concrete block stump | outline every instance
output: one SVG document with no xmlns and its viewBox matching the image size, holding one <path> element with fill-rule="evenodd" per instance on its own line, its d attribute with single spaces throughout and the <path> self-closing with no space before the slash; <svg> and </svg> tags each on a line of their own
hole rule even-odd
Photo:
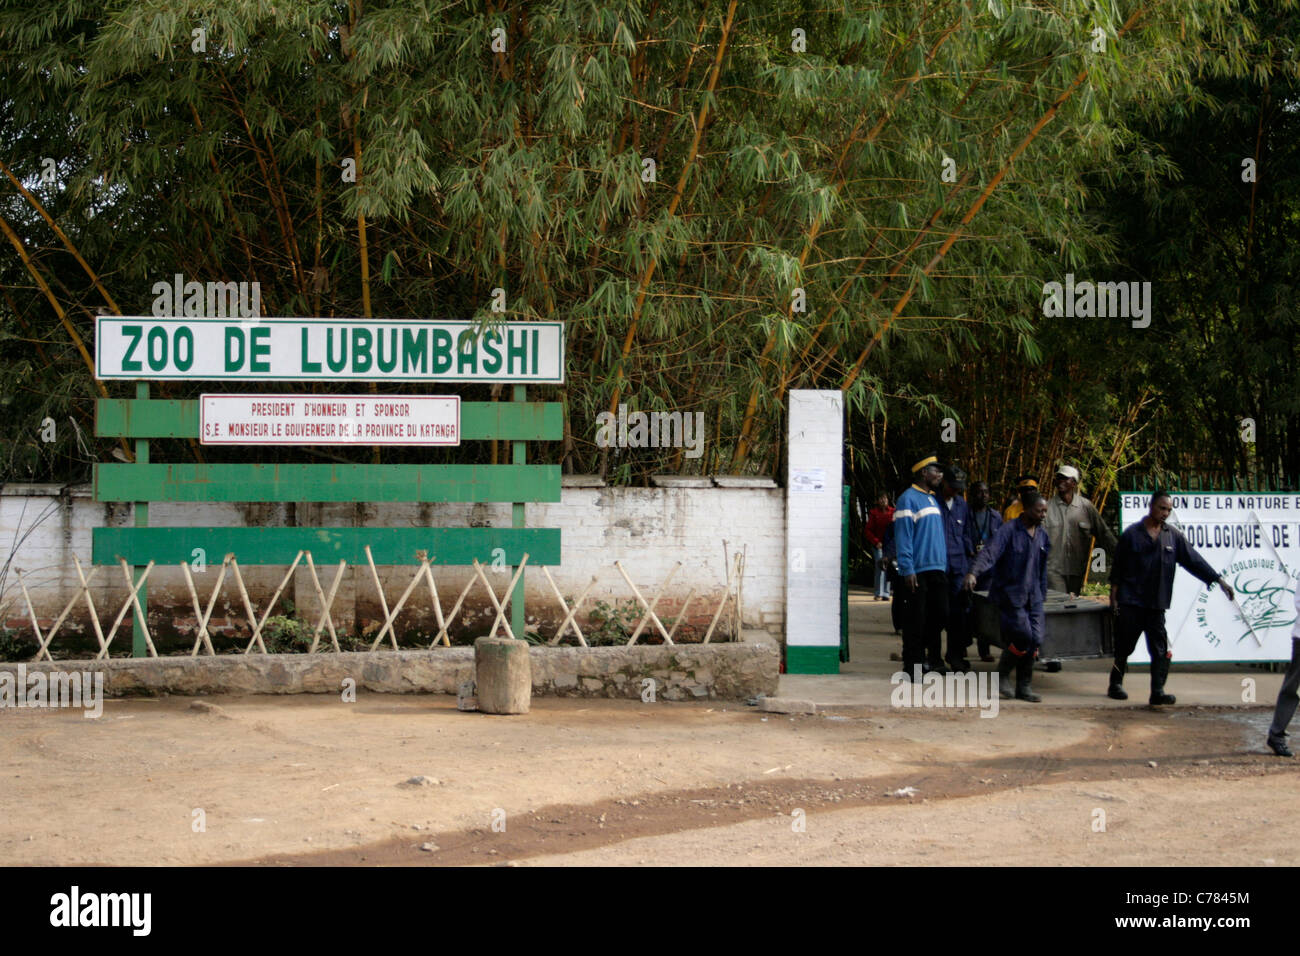
<svg viewBox="0 0 1300 956">
<path fill-rule="evenodd" d="M 530 711 L 532 681 L 529 646 L 526 642 L 502 637 L 483 637 L 475 641 L 475 674 L 477 709 L 481 712 L 495 714 L 524 714 Z"/>
</svg>

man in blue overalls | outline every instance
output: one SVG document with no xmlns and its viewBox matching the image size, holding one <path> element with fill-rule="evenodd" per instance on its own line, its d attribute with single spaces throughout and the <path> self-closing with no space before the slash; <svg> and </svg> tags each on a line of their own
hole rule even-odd
<svg viewBox="0 0 1300 956">
<path fill-rule="evenodd" d="M 998 667 L 1000 697 L 1011 699 L 1010 680 L 1012 668 L 1017 674 L 1015 698 L 1038 703 L 1042 698 L 1031 689 L 1033 662 L 1042 646 L 1045 628 L 1044 601 L 1047 589 L 1047 559 L 1051 545 L 1042 523 L 1047 514 L 1047 502 L 1036 491 L 1026 490 L 1021 497 L 1022 510 L 1019 516 L 1005 523 L 978 555 L 964 582 L 966 590 L 972 590 L 978 577 L 991 570 L 993 575 L 988 597 L 998 607 L 1000 629 L 1005 646 Z"/>
<path fill-rule="evenodd" d="M 970 593 L 963 588 L 963 581 L 976 551 L 969 508 L 963 495 L 966 488 L 966 473 L 954 465 L 944 470 L 940 499 L 945 535 L 949 592 L 949 612 L 947 622 L 947 651 L 945 658 L 948 668 L 963 673 L 970 670 L 970 662 L 966 658 L 966 651 L 969 646 L 972 610 Z"/>
<path fill-rule="evenodd" d="M 969 508 L 971 513 L 970 520 L 976 555 L 988 544 L 1004 522 L 1000 511 L 990 505 L 990 488 L 986 481 L 977 481 L 970 486 Z M 981 630 L 977 635 L 979 656 L 982 662 L 993 662 L 989 642 Z M 991 580 L 991 572 L 987 572 L 978 578 L 975 587 L 975 591 L 987 591 Z"/>
</svg>

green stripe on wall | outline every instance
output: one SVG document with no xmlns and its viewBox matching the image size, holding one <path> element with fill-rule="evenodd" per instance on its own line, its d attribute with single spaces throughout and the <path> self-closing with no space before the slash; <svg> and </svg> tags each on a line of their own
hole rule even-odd
<svg viewBox="0 0 1300 956">
<path fill-rule="evenodd" d="M 822 646 L 795 646 L 787 645 L 785 649 L 786 672 L 793 674 L 838 674 L 840 670 L 840 649 L 838 645 Z"/>
</svg>

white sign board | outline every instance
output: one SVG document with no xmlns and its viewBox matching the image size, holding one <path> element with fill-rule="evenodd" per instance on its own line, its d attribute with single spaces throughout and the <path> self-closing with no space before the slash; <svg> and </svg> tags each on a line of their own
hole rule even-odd
<svg viewBox="0 0 1300 956">
<path fill-rule="evenodd" d="M 1289 661 L 1291 657 L 1291 631 L 1295 622 L 1294 593 L 1300 574 L 1300 494 L 1197 493 L 1172 495 L 1174 509 L 1169 522 L 1183 532 L 1189 543 L 1236 591 L 1236 601 L 1229 601 L 1217 587 L 1210 590 L 1183 568 L 1177 569 L 1166 625 L 1175 661 Z M 1121 519 L 1125 528 L 1148 514 L 1150 495 L 1145 493 L 1125 493 L 1121 501 Z M 1149 662 L 1144 640 L 1139 640 L 1138 649 L 1129 660 L 1135 663 Z"/>
<path fill-rule="evenodd" d="M 564 324 L 560 322 L 507 322 L 482 332 L 471 322 L 442 321 L 287 318 L 228 319 L 99 316 L 96 321 L 95 366 L 97 379 L 314 381 L 325 380 L 516 383 L 562 383 L 564 379 Z"/>
<path fill-rule="evenodd" d="M 460 441 L 460 398 L 455 396 L 414 396 L 255 394 L 229 395 L 203 394 L 200 403 L 200 439 L 202 444 L 223 445 L 269 444 L 282 445 L 458 445 Z"/>
</svg>

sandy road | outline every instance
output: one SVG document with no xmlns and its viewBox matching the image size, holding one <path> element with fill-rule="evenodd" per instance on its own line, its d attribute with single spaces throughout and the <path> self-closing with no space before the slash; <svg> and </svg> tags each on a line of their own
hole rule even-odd
<svg viewBox="0 0 1300 956">
<path fill-rule="evenodd" d="M 975 712 L 860 709 L 796 718 L 761 714 L 740 704 L 538 700 L 526 718 L 457 713 L 451 698 L 362 695 L 354 705 L 325 696 L 210 698 L 196 711 L 185 698 L 109 701 L 99 721 L 60 711 L 0 713 L 0 853 L 9 864 L 210 864 L 230 862 L 424 865 L 490 863 L 538 864 L 965 863 L 1295 864 L 1300 818 L 1293 811 L 1297 764 L 1268 756 L 1260 745 L 1267 709 L 1042 708 L 1012 702 L 990 721 Z M 405 784 L 421 774 L 437 782 Z"/>
</svg>

